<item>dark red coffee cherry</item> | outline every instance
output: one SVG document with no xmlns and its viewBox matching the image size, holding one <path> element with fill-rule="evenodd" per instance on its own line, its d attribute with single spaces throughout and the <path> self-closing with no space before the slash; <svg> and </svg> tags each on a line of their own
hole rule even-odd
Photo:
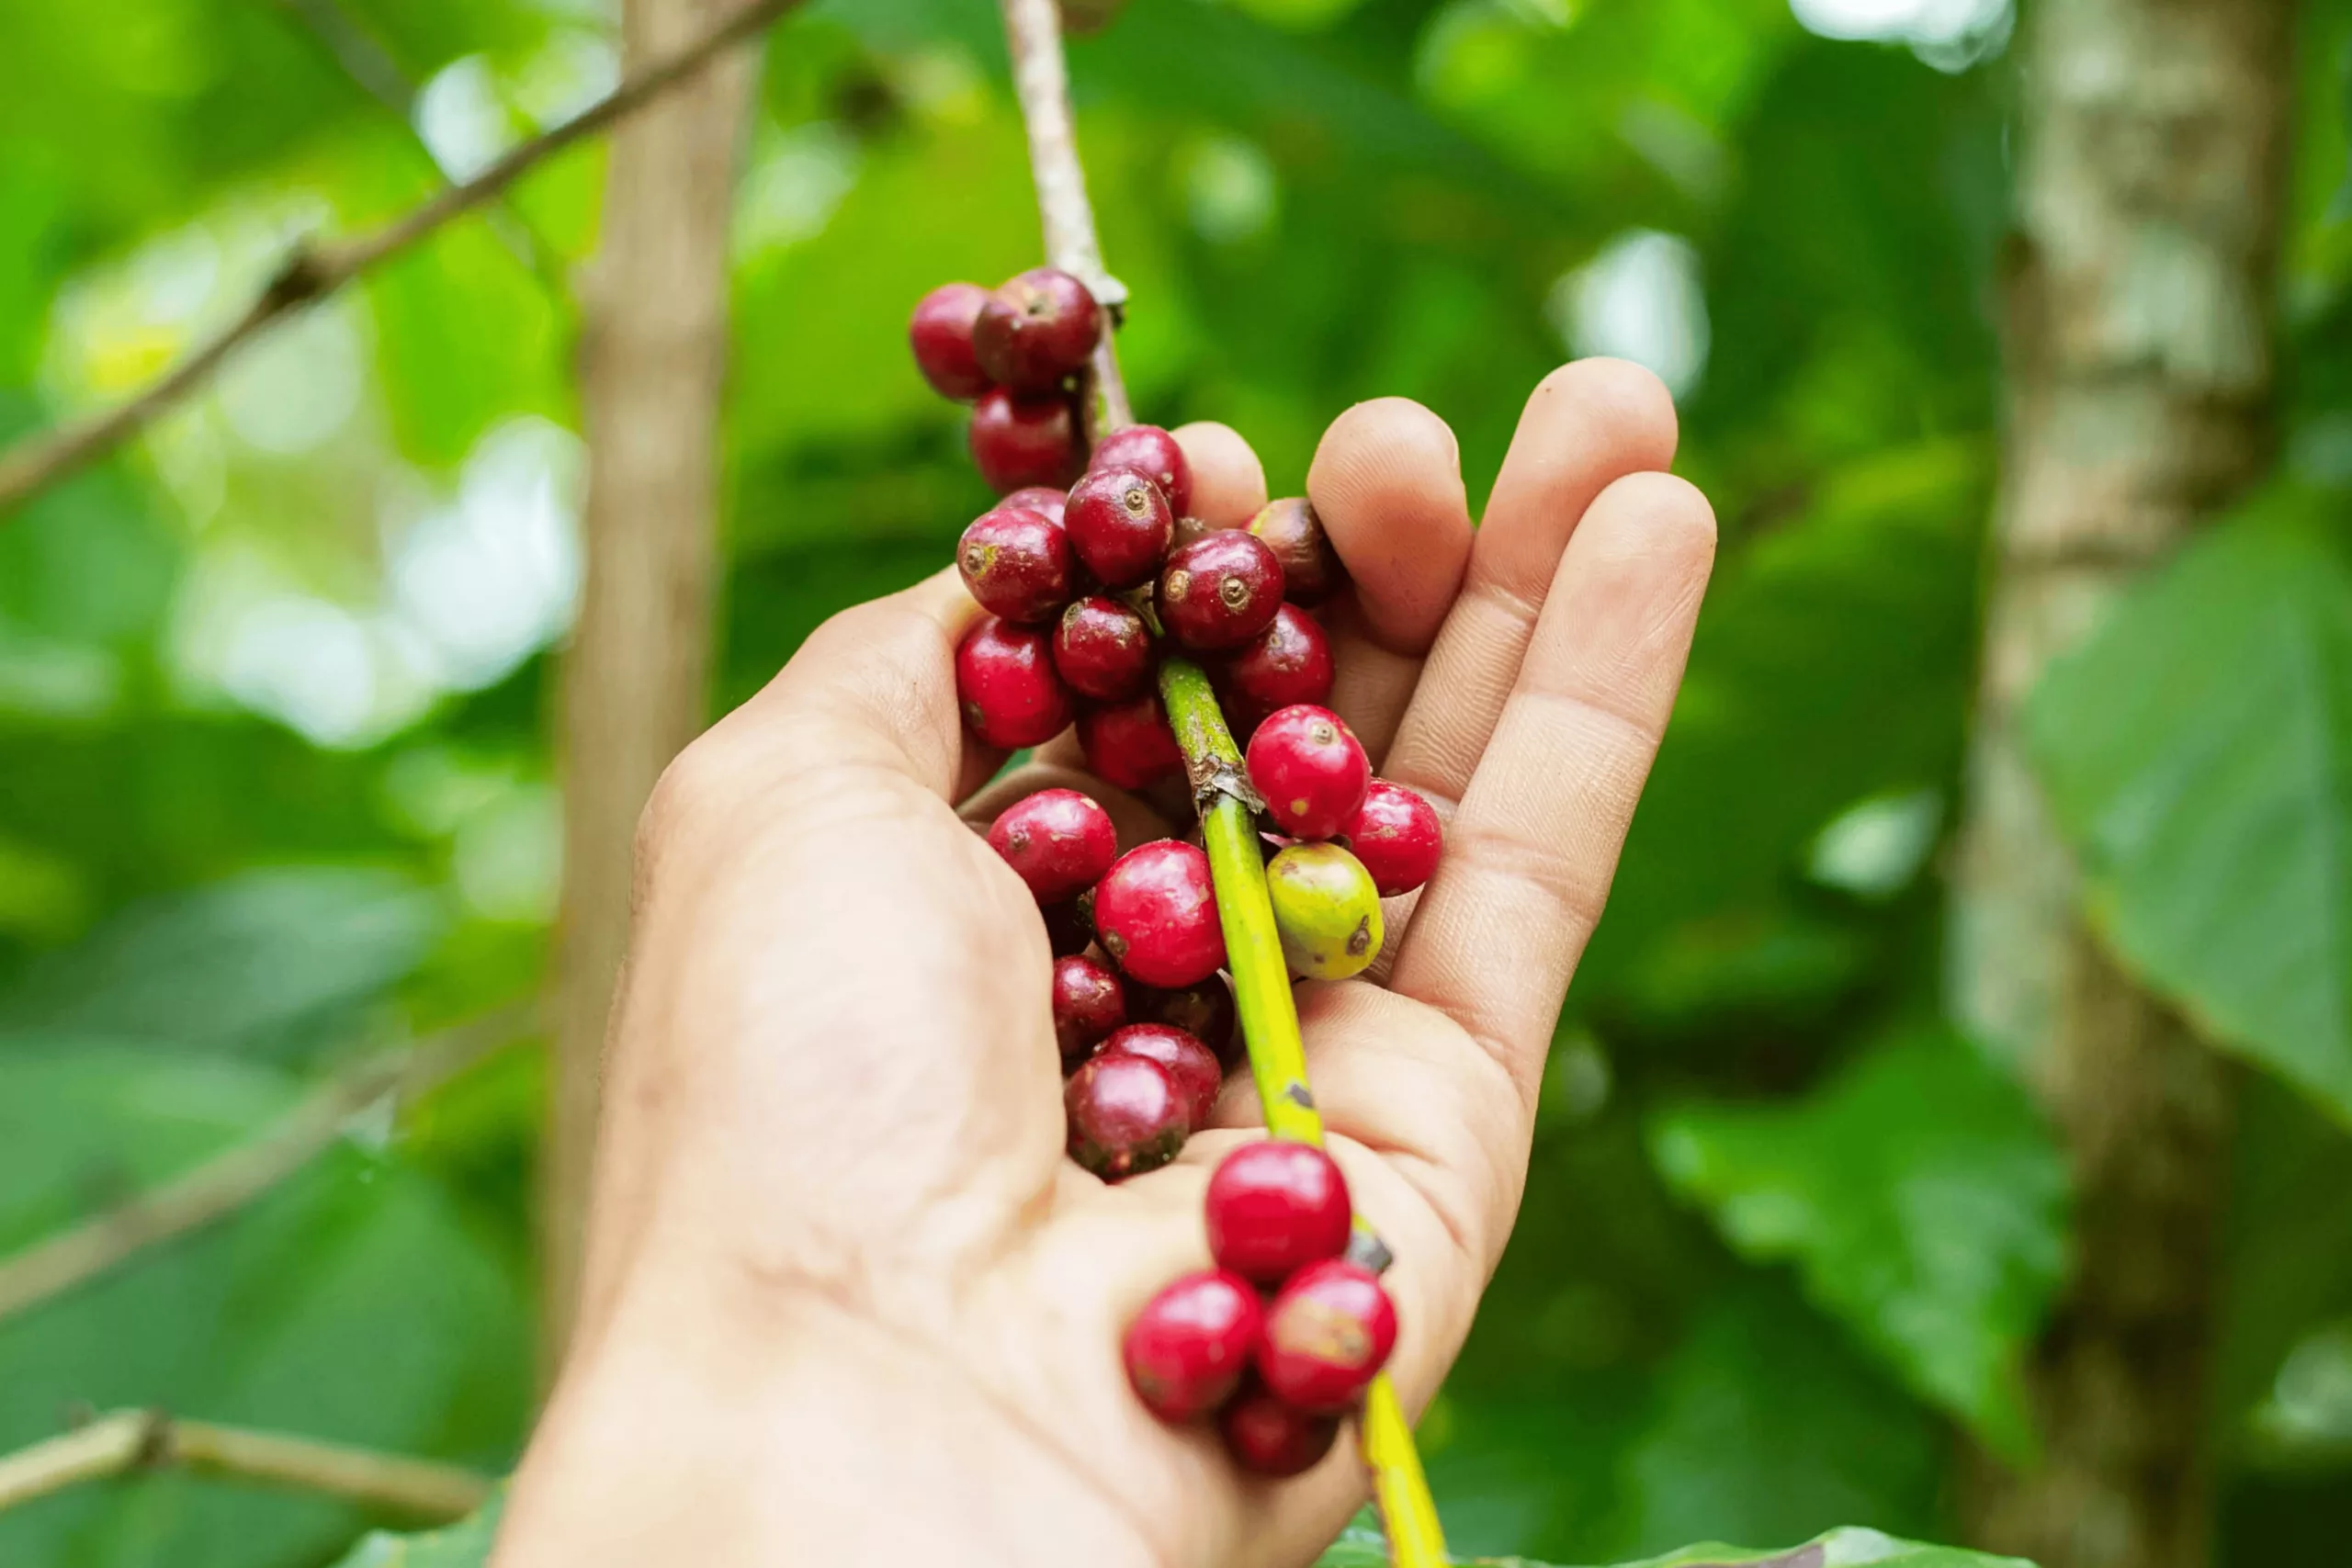
<svg viewBox="0 0 2352 1568">
<path fill-rule="evenodd" d="M 1159 1023 L 1136 1022 L 1121 1027 L 1101 1043 L 1102 1054 L 1123 1051 L 1154 1059 L 1168 1070 L 1188 1100 L 1190 1132 L 1196 1132 L 1206 1125 L 1223 1086 L 1223 1069 L 1216 1056 L 1204 1043 L 1186 1031 Z"/>
<path fill-rule="evenodd" d="M 1067 497 L 1066 490 L 1049 486 L 1028 486 L 1015 491 L 1003 497 L 1000 504 L 1003 507 L 1022 507 L 1043 513 L 1057 525 L 1063 524 Z"/>
<path fill-rule="evenodd" d="M 1131 1384 L 1147 1407 L 1165 1421 L 1181 1424 L 1211 1412 L 1231 1396 L 1249 1370 L 1262 1318 L 1258 1296 L 1246 1281 L 1215 1269 L 1181 1276 L 1159 1292 L 1130 1324 L 1123 1339 L 1123 1357 Z"/>
<path fill-rule="evenodd" d="M 1102 312 L 1092 295 L 1076 276 L 1054 268 L 1043 267 L 1022 273 L 999 288 L 981 306 L 971 337 L 978 366 L 999 385 L 1032 394 L 1051 391 L 1087 363 L 1102 333 Z"/>
<path fill-rule="evenodd" d="M 1089 769 L 1106 782 L 1128 790 L 1138 790 L 1183 772 L 1183 757 L 1157 693 L 1119 704 L 1091 709 L 1080 716 L 1078 734 Z"/>
<path fill-rule="evenodd" d="M 1065 1088 L 1069 1154 L 1079 1165 L 1111 1182 L 1148 1171 L 1170 1162 L 1182 1146 L 1189 1126 L 1189 1102 L 1168 1071 L 1154 1060 L 1125 1053 L 1095 1055 L 1078 1069 Z"/>
<path fill-rule="evenodd" d="M 1228 530 L 1213 533 L 1170 555 L 1160 573 L 1158 604 L 1163 626 L 1189 649 L 1216 651 L 1240 647 L 1260 636 L 1272 622 L 1283 599 L 1284 588 L 1281 567 L 1266 546 L 1246 532 Z"/>
<path fill-rule="evenodd" d="M 1066 1073 L 1073 1070 L 1093 1053 L 1095 1047 L 1126 1024 L 1125 987 L 1115 972 L 1089 957 L 1075 955 L 1057 958 L 1052 972 L 1052 1011 L 1060 1057 Z"/>
<path fill-rule="evenodd" d="M 1287 599 L 1304 606 L 1319 603 L 1345 579 L 1344 570 L 1311 504 L 1302 498 L 1275 500 L 1252 520 L 1248 530 L 1268 545 L 1283 570 Z"/>
<path fill-rule="evenodd" d="M 1204 1202 L 1211 1252 L 1220 1267 L 1262 1284 L 1275 1286 L 1306 1265 L 1343 1255 L 1349 1242 L 1352 1213 L 1347 1185 L 1336 1163 L 1318 1146 L 1284 1140 L 1266 1140 L 1239 1145 L 1222 1160 L 1211 1179 Z"/>
<path fill-rule="evenodd" d="M 1076 790 L 1057 787 L 1035 793 L 1003 810 L 989 829 L 987 840 L 1024 880 L 1041 905 L 1059 903 L 1095 885 L 1117 857 L 1116 831 L 1107 812 L 1096 801 Z"/>
<path fill-rule="evenodd" d="M 1159 568 L 1168 552 L 1174 524 L 1169 503 L 1156 483 L 1136 469 L 1096 468 L 1070 489 L 1064 518 L 1072 549 L 1090 570 L 1114 590 L 1130 587 L 1148 581 Z"/>
<path fill-rule="evenodd" d="M 1063 527 L 1040 512 L 1001 505 L 969 524 L 958 544 L 957 566 L 968 591 L 982 607 L 1008 621 L 1028 624 L 1052 619 L 1073 594 L 1074 564 Z"/>
<path fill-rule="evenodd" d="M 1174 987 L 1199 984 L 1224 965 L 1226 951 L 1206 856 L 1200 849 L 1171 839 L 1142 845 L 1125 855 L 1098 884 L 1092 899 L 1098 940 L 1125 974 L 1149 986 Z"/>
<path fill-rule="evenodd" d="M 1256 1359 L 1257 1371 L 1270 1392 L 1296 1408 L 1316 1414 L 1335 1414 L 1348 1408 L 1388 1359 L 1397 1333 L 1395 1308 L 1375 1273 L 1355 1263 L 1335 1258 L 1308 1265 L 1284 1282 L 1268 1309 Z"/>
<path fill-rule="evenodd" d="M 1130 1016 L 1137 1021 L 1163 1023 L 1188 1032 L 1210 1047 L 1225 1068 L 1235 1066 L 1239 1055 L 1236 1005 L 1229 983 L 1220 975 L 1212 975 L 1194 986 L 1173 988 L 1136 987 L 1129 997 Z"/>
<path fill-rule="evenodd" d="M 1226 672 L 1227 684 L 1261 716 L 1298 704 L 1326 704 L 1334 682 L 1334 664 L 1329 637 L 1313 617 L 1295 604 L 1284 603 L 1261 637 L 1235 656 Z"/>
<path fill-rule="evenodd" d="M 991 615 L 979 621 L 960 643 L 956 660 L 958 697 L 966 725 L 986 744 L 1001 748 L 1035 746 L 1053 738 L 1071 722 L 1071 696 L 1052 666 L 1049 637 L 1042 630 L 1012 625 Z"/>
<path fill-rule="evenodd" d="M 1250 781 L 1266 799 L 1268 811 L 1285 832 L 1296 838 L 1319 840 L 1336 836 L 1364 803 L 1371 780 L 1370 765 L 1361 744 L 1337 715 L 1317 705 L 1299 705 L 1276 712 L 1255 729 L 1246 752 Z"/>
<path fill-rule="evenodd" d="M 1086 899 L 1081 897 L 1041 908 L 1041 913 L 1046 931 L 1051 951 L 1057 958 L 1083 953 L 1093 942 L 1094 936 Z"/>
<path fill-rule="evenodd" d="M 1354 854 L 1372 875 L 1382 897 L 1395 897 L 1419 889 L 1435 873 L 1442 850 L 1442 826 L 1434 808 L 1416 792 L 1389 781 L 1373 779 L 1363 805 L 1341 830 Z"/>
<path fill-rule="evenodd" d="M 1140 613 L 1123 601 L 1095 594 L 1071 602 L 1062 613 L 1055 631 L 1054 662 L 1066 682 L 1083 695 L 1104 701 L 1122 701 L 1138 696 L 1150 688 L 1157 667 L 1149 630 Z"/>
<path fill-rule="evenodd" d="M 1139 471 L 1159 486 L 1172 513 L 1181 518 L 1189 512 L 1193 491 L 1193 475 L 1182 446 L 1169 432 L 1159 426 L 1140 424 L 1128 426 L 1103 437 L 1097 445 L 1090 461 L 1090 469 L 1098 471 L 1117 468 Z"/>
<path fill-rule="evenodd" d="M 1038 486 L 1049 487 L 1068 483 L 1078 467 L 1080 454 L 1078 429 L 1068 400 L 1057 394 L 1023 398 L 1001 387 L 985 391 L 974 407 L 968 434 L 969 452 L 984 479 L 1001 493 Z"/>
<path fill-rule="evenodd" d="M 1296 1476 L 1315 1467 L 1336 1443 L 1340 1423 L 1337 1416 L 1310 1415 L 1289 1406 L 1264 1387 L 1251 1383 L 1219 1413 L 1218 1426 L 1227 1450 L 1242 1468 L 1257 1474 L 1277 1479 Z"/>
<path fill-rule="evenodd" d="M 931 386 L 943 396 L 956 400 L 975 400 L 990 389 L 990 378 L 979 367 L 975 355 L 973 338 L 977 320 L 990 293 L 973 282 L 952 282 L 932 290 L 917 304 L 910 324 L 910 340 L 918 367 Z"/>
</svg>

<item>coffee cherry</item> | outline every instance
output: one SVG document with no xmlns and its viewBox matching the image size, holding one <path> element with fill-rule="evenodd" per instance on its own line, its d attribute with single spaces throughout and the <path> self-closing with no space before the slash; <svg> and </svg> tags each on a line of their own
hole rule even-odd
<svg viewBox="0 0 2352 1568">
<path fill-rule="evenodd" d="M 1002 508 L 1019 507 L 1043 513 L 1058 525 L 1063 523 L 1067 498 L 1066 490 L 1048 486 L 1026 486 L 1004 496 L 1000 503 Z"/>
<path fill-rule="evenodd" d="M 1170 1074 L 1157 1062 L 1127 1052 L 1095 1055 L 1078 1069 L 1065 1088 L 1069 1154 L 1080 1166 L 1107 1180 L 1115 1181 L 1167 1165 L 1182 1148 L 1189 1127 L 1189 1102 Z"/>
<path fill-rule="evenodd" d="M 1080 458 L 1078 431 L 1069 401 L 1060 396 L 1020 397 L 1000 386 L 985 392 L 975 405 L 968 433 L 969 452 L 984 479 L 1001 493 L 1025 488 L 1068 483 Z"/>
<path fill-rule="evenodd" d="M 1160 699 L 1155 692 L 1118 705 L 1095 708 L 1080 716 L 1078 735 L 1090 770 L 1106 782 L 1128 790 L 1137 790 L 1183 772 L 1182 753 L 1169 723 Z"/>
<path fill-rule="evenodd" d="M 1283 569 L 1287 598 L 1304 606 L 1319 603 L 1345 579 L 1344 570 L 1311 504 L 1302 498 L 1274 500 L 1250 523 L 1248 531 L 1266 543 Z"/>
<path fill-rule="evenodd" d="M 1059 1053 L 1065 1072 L 1075 1070 L 1104 1039 L 1124 1028 L 1127 1018 L 1125 987 L 1115 973 L 1090 957 L 1073 955 L 1057 958 L 1052 972 L 1052 1011 Z"/>
<path fill-rule="evenodd" d="M 1065 519 L 1072 548 L 1089 570 L 1113 589 L 1125 589 L 1148 581 L 1166 558 L 1173 528 L 1173 514 L 1156 483 L 1135 468 L 1096 468 L 1069 490 Z"/>
<path fill-rule="evenodd" d="M 1050 949 L 1057 958 L 1080 954 L 1093 942 L 1094 935 L 1085 897 L 1040 908 L 1048 937 Z"/>
<path fill-rule="evenodd" d="M 1076 276 L 1054 268 L 1043 267 L 1023 272 L 999 288 L 981 306 L 971 336 L 978 365 L 998 384 L 1027 394 L 1052 391 L 1086 363 L 1102 334 L 1102 312 L 1092 295 Z"/>
<path fill-rule="evenodd" d="M 1170 839 L 1141 845 L 1122 857 L 1098 884 L 1093 897 L 1093 917 L 1100 942 L 1126 975 L 1150 987 L 1188 987 L 1202 981 L 1224 965 L 1226 954 L 1207 858 L 1200 849 Z"/>
<path fill-rule="evenodd" d="M 1187 1032 L 1159 1023 L 1140 1022 L 1122 1026 L 1101 1043 L 1101 1055 L 1123 1051 L 1152 1059 L 1168 1070 L 1188 1100 L 1189 1131 L 1196 1132 L 1206 1125 L 1223 1086 L 1223 1068 L 1207 1044 Z"/>
<path fill-rule="evenodd" d="M 1259 1298 L 1245 1280 L 1215 1269 L 1181 1276 L 1156 1294 L 1128 1326 L 1123 1341 L 1123 1357 L 1131 1384 L 1147 1407 L 1166 1422 L 1185 1422 L 1209 1413 L 1229 1398 L 1248 1371 L 1262 1320 Z"/>
<path fill-rule="evenodd" d="M 1182 446 L 1169 432 L 1158 426 L 1139 424 L 1128 426 L 1103 437 L 1096 446 L 1089 466 L 1093 471 L 1123 467 L 1144 474 L 1160 487 L 1173 514 L 1181 517 L 1189 512 L 1193 491 L 1193 475 Z"/>
<path fill-rule="evenodd" d="M 1335 677 L 1329 638 L 1314 618 L 1295 604 L 1284 603 L 1261 636 L 1234 657 L 1226 672 L 1228 686 L 1261 716 L 1296 705 L 1327 703 Z"/>
<path fill-rule="evenodd" d="M 1435 809 L 1418 793 L 1386 780 L 1373 779 L 1362 807 L 1341 830 L 1351 849 L 1374 879 L 1381 897 L 1394 897 L 1419 889 L 1433 874 L 1442 854 L 1442 827 Z"/>
<path fill-rule="evenodd" d="M 967 589 L 983 608 L 1006 620 L 1024 624 L 1051 620 L 1073 592 L 1073 561 L 1064 529 L 1042 513 L 1001 505 L 969 524 L 959 543 L 956 563 Z"/>
<path fill-rule="evenodd" d="M 1252 1384 L 1223 1408 L 1217 1424 L 1228 1450 L 1244 1470 L 1277 1479 L 1296 1476 L 1316 1466 L 1336 1443 L 1340 1423 L 1337 1416 L 1310 1415 L 1290 1406 L 1263 1387 Z"/>
<path fill-rule="evenodd" d="M 1269 891 L 1285 959 L 1295 972 L 1310 979 L 1331 981 L 1348 978 L 1368 967 L 1380 952 L 1385 934 L 1378 891 L 1369 872 L 1344 847 L 1328 843 L 1294 844 L 1281 851 L 1267 866 Z"/>
<path fill-rule="evenodd" d="M 1138 611 L 1120 600 L 1096 594 L 1073 602 L 1063 611 L 1055 631 L 1054 656 L 1057 668 L 1069 686 L 1084 695 L 1107 702 L 1135 698 L 1150 688 L 1156 666 L 1148 627 Z"/>
<path fill-rule="evenodd" d="M 1288 835 L 1317 841 L 1335 836 L 1364 803 L 1372 773 L 1363 748 L 1339 716 L 1321 706 L 1302 704 L 1277 711 L 1256 728 L 1247 747 L 1247 763 L 1251 782 L 1266 800 L 1268 812 Z"/>
<path fill-rule="evenodd" d="M 989 842 L 1023 879 L 1042 906 L 1070 898 L 1096 883 L 1117 857 L 1116 831 L 1107 812 L 1095 800 L 1075 790 L 1057 788 L 1040 791 L 1011 806 L 999 815 L 986 835 Z"/>
<path fill-rule="evenodd" d="M 975 357 L 973 337 L 976 321 L 989 297 L 989 291 L 977 284 L 955 281 L 932 290 L 917 304 L 910 323 L 910 341 L 918 367 L 933 389 L 950 400 L 971 400 L 987 392 L 992 383 Z"/>
<path fill-rule="evenodd" d="M 1215 1053 L 1223 1067 L 1231 1068 L 1239 1055 L 1236 1006 L 1229 984 L 1219 975 L 1212 975 L 1194 986 L 1174 988 L 1135 987 L 1129 998 L 1130 1016 L 1139 1021 L 1160 1022 L 1183 1031 L 1201 1040 Z"/>
<path fill-rule="evenodd" d="M 1296 1408 L 1314 1414 L 1335 1414 L 1347 1408 L 1386 1362 L 1397 1336 L 1395 1308 L 1374 1273 L 1352 1262 L 1333 1258 L 1308 1265 L 1288 1280 L 1268 1308 L 1256 1358 L 1257 1371 L 1271 1393 Z"/>
<path fill-rule="evenodd" d="M 1170 556 L 1159 576 L 1159 608 L 1164 626 L 1187 648 L 1204 652 L 1238 648 L 1257 637 L 1271 624 L 1284 597 L 1282 570 L 1269 548 L 1246 532 L 1229 530 L 1212 533 Z"/>
<path fill-rule="evenodd" d="M 1049 637 L 1040 629 L 1013 626 L 991 615 L 978 622 L 959 644 L 956 659 L 958 697 L 967 726 L 986 744 L 1001 748 L 1033 746 L 1053 738 L 1071 722 L 1071 697 L 1052 665 Z"/>
<path fill-rule="evenodd" d="M 1345 1180 L 1336 1163 L 1319 1146 L 1272 1139 L 1242 1145 L 1223 1158 L 1212 1177 L 1204 1201 L 1209 1244 L 1218 1266 L 1261 1284 L 1274 1286 L 1308 1264 L 1343 1255 L 1351 1235 L 1351 1206 Z"/>
</svg>

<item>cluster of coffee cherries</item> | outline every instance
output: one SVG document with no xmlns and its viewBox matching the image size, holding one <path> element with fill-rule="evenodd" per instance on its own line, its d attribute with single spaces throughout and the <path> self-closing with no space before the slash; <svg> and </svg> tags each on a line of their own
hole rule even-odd
<svg viewBox="0 0 2352 1568">
<path fill-rule="evenodd" d="M 986 746 L 1039 746 L 1074 725 L 1090 770 L 1111 785 L 1139 792 L 1181 777 L 1185 761 L 1157 689 L 1161 657 L 1181 651 L 1210 674 L 1260 796 L 1270 892 L 1288 967 L 1304 978 L 1340 980 L 1369 966 L 1384 942 L 1380 899 L 1415 891 L 1433 874 L 1442 843 L 1436 812 L 1411 789 L 1373 777 L 1364 749 L 1327 703 L 1334 676 L 1330 641 L 1311 611 L 1345 581 L 1340 563 L 1306 500 L 1275 501 L 1242 528 L 1213 528 L 1191 515 L 1193 478 L 1182 446 L 1163 428 L 1130 425 L 1087 449 L 1075 389 L 1105 326 L 1097 300 L 1069 274 L 1041 267 L 990 290 L 960 282 L 937 288 L 917 306 L 910 333 L 918 367 L 941 394 L 973 403 L 970 452 L 1001 501 L 964 531 L 956 564 L 985 615 L 959 644 L 955 665 L 964 721 Z M 1162 839 L 1121 852 L 1109 812 L 1080 791 L 1048 788 L 1006 808 L 987 837 L 1035 894 L 1055 954 L 1050 1007 L 1063 1069 L 1069 1156 L 1112 1182 L 1166 1164 L 1207 1120 L 1240 1049 L 1209 859 L 1196 842 Z M 1244 1145 L 1219 1166 L 1207 1201 L 1215 1269 L 1174 1281 L 1137 1317 L 1125 1341 L 1128 1372 L 1146 1404 L 1170 1422 L 1216 1414 L 1230 1450 L 1252 1471 L 1292 1475 L 1316 1462 L 1394 1343 L 1396 1316 L 1374 1269 L 1348 1257 L 1351 1212 L 1339 1168 L 1318 1148 L 1280 1140 Z"/>
</svg>

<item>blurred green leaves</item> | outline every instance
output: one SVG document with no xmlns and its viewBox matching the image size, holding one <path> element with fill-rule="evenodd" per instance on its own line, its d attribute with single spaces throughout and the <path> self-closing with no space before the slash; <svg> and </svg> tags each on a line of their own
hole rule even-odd
<svg viewBox="0 0 2352 1568">
<path fill-rule="evenodd" d="M 503 1506 L 503 1495 L 471 1517 L 443 1529 L 407 1536 L 377 1531 L 363 1539 L 347 1556 L 340 1560 L 335 1568 L 479 1568 L 486 1562 Z"/>
<path fill-rule="evenodd" d="M 2064 1263 L 2065 1179 L 2060 1153 L 2018 1087 L 1959 1039 L 1930 1032 L 1882 1045 L 1803 1100 L 1761 1106 L 1684 1106 L 1661 1116 L 1652 1134 L 1655 1157 L 1671 1185 L 1708 1208 L 1732 1245 L 1750 1258 L 1795 1260 L 1810 1296 L 1849 1325 L 1924 1397 L 1969 1423 L 1995 1451 L 2022 1461 L 2034 1447 L 2021 1382 L 2021 1356 L 2061 1279 Z"/>
<path fill-rule="evenodd" d="M 2124 962 L 2182 1006 L 2213 1039 L 2271 1069 L 2352 1122 L 2352 571 L 2333 532 L 2344 502 L 2290 490 L 2258 502 L 2243 520 L 2211 533 L 2123 604 L 2084 649 L 2051 671 L 2028 709 L 2029 740 L 2054 811 L 2082 859 L 2091 916 Z"/>
</svg>

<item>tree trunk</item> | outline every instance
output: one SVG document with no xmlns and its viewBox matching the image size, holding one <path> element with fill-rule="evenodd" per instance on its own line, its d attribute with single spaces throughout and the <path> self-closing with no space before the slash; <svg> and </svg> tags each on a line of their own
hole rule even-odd
<svg viewBox="0 0 2352 1568">
<path fill-rule="evenodd" d="M 2212 1270 L 2234 1096 L 2227 1066 L 2098 947 L 2080 917 L 2075 871 L 2019 751 L 2018 709 L 2045 667 L 2081 638 L 2143 571 L 2263 474 L 2271 457 L 2275 280 L 2290 126 L 2292 0 L 2038 0 L 2025 19 L 2018 257 L 2010 281 L 2006 471 L 1996 526 L 1997 553 L 1952 923 L 1954 1011 L 2019 1065 L 2066 1144 L 2077 1189 L 2073 1280 L 2030 1371 L 2046 1453 L 2030 1474 L 1975 1461 L 1966 1491 L 1976 1541 L 2056 1568 L 2189 1568 L 2207 1561 L 2211 1489 L 2200 1442 L 2214 1300 Z"/>
<path fill-rule="evenodd" d="M 584 417 L 590 447 L 586 591 L 564 665 L 560 745 L 565 777 L 564 892 L 560 914 L 549 1108 L 543 1167 L 544 1345 L 551 1370 L 569 1335 L 582 1273 L 582 1234 L 607 1015 L 628 935 L 634 823 L 663 766 L 704 724 L 718 557 L 718 422 L 727 346 L 728 237 L 737 147 L 755 65 L 747 51 L 719 60 L 699 79 L 622 126 L 612 138 L 599 256 L 589 277 L 582 358 Z M 624 69 L 679 48 L 708 29 L 736 0 L 625 0 Z"/>
</svg>

